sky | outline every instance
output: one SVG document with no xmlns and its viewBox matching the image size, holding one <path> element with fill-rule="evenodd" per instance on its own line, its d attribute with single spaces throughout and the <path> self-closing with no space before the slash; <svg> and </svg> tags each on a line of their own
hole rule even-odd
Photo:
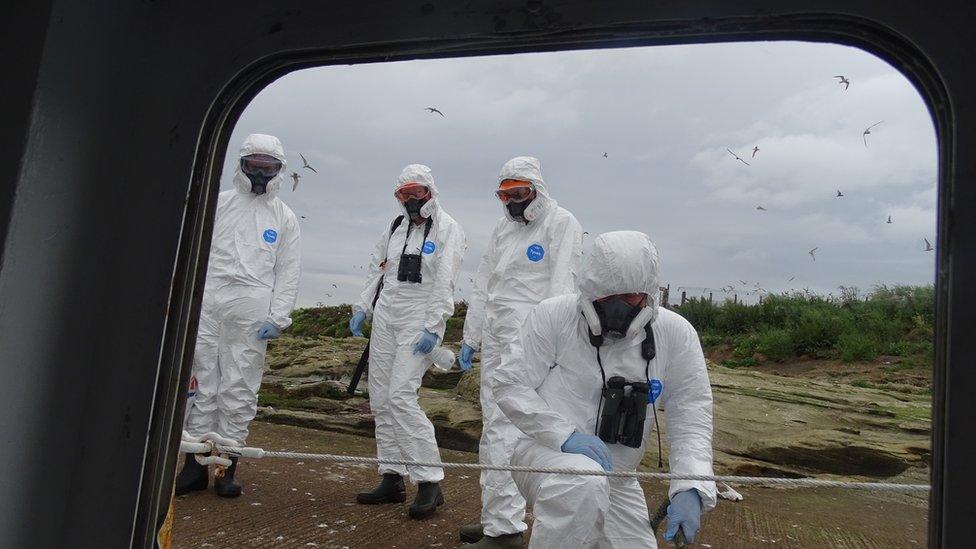
<svg viewBox="0 0 976 549">
<path fill-rule="evenodd" d="M 463 226 L 468 244 L 458 281 L 458 299 L 465 298 L 502 206 L 494 195 L 501 165 L 516 155 L 539 157 L 550 194 L 575 215 L 591 235 L 630 228 L 650 234 L 661 254 L 661 284 L 670 284 L 672 301 L 682 292 L 726 297 L 721 288 L 731 285 L 741 299 L 754 300 L 757 285 L 770 293 L 798 290 L 837 294 L 840 285 L 868 290 L 879 284 L 932 284 L 935 254 L 924 251 L 926 237 L 935 246 L 937 149 L 934 127 L 922 98 L 903 75 L 871 54 L 847 46 L 793 42 L 755 42 L 594 50 L 322 67 L 294 72 L 269 85 L 249 104 L 235 127 L 224 164 L 222 189 L 230 189 L 240 142 L 250 133 L 270 133 L 283 140 L 290 172 L 297 169 L 303 176 L 296 192 L 288 178 L 279 197 L 302 217 L 302 275 L 297 306 L 351 303 L 361 292 L 371 251 L 398 212 L 392 193 L 396 177 L 405 165 L 419 162 L 432 168 L 443 208 Z M 301 152 L 319 174 L 301 168 Z M 832 76 L 845 75 L 851 82 L 847 90 Z M 445 116 L 427 113 L 426 106 L 436 106 Z M 727 147 L 751 164 L 737 162 Z M 863 129 L 882 120 L 866 137 Z"/>
</svg>

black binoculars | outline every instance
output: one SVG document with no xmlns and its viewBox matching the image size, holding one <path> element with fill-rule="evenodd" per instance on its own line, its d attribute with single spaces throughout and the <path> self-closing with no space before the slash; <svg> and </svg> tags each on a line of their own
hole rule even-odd
<svg viewBox="0 0 976 549">
<path fill-rule="evenodd" d="M 397 280 L 401 282 L 407 281 L 413 283 L 422 283 L 421 262 L 421 255 L 417 254 L 401 254 L 397 275 Z"/>
<path fill-rule="evenodd" d="M 597 431 L 600 439 L 609 444 L 617 443 L 634 448 L 640 447 L 643 441 L 644 425 L 648 402 L 649 385 L 645 382 L 627 382 L 624 377 L 614 376 L 608 379 L 603 390 L 603 406 L 601 412 Z"/>
</svg>

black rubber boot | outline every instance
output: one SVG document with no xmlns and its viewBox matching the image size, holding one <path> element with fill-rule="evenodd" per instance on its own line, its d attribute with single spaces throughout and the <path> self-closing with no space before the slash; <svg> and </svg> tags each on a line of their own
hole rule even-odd
<svg viewBox="0 0 976 549">
<path fill-rule="evenodd" d="M 384 473 L 382 480 L 378 487 L 371 491 L 357 493 L 357 503 L 366 504 L 400 503 L 406 500 L 404 481 L 401 475 L 394 473 Z"/>
<path fill-rule="evenodd" d="M 517 533 L 513 534 L 507 534 L 495 537 L 491 536 L 485 536 L 475 543 L 471 544 L 463 544 L 461 548 L 478 549 L 521 549 L 523 545 L 522 540 L 522 533 Z"/>
<path fill-rule="evenodd" d="M 468 543 L 474 543 L 480 540 L 484 535 L 483 525 L 479 523 L 477 524 L 473 524 L 463 525 L 459 530 L 459 537 L 461 542 Z"/>
<path fill-rule="evenodd" d="M 206 490 L 209 483 L 209 474 L 207 466 L 199 464 L 195 458 L 194 454 L 186 453 L 184 464 L 175 481 L 175 495 L 179 496 L 194 491 Z"/>
<path fill-rule="evenodd" d="M 423 519 L 428 518 L 433 515 L 437 508 L 444 504 L 444 498 L 438 483 L 434 482 L 420 482 L 418 485 L 418 491 L 414 501 L 409 510 L 409 516 L 414 519 Z"/>
<path fill-rule="evenodd" d="M 231 465 L 226 468 L 222 477 L 215 477 L 214 486 L 215 493 L 220 497 L 233 498 L 239 497 L 243 491 L 242 486 L 234 480 L 238 459 L 237 457 L 230 457 Z"/>
</svg>

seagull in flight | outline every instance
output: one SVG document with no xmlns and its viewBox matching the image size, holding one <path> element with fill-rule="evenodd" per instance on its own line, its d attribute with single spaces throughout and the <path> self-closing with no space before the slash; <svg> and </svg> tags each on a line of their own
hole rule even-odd
<svg viewBox="0 0 976 549">
<path fill-rule="evenodd" d="M 933 251 L 934 249 L 928 240 L 923 238 L 923 239 L 925 242 L 925 247 L 924 251 L 928 252 L 929 251 Z"/>
<path fill-rule="evenodd" d="M 332 285 L 333 288 L 338 288 L 338 287 L 334 282 Z"/>
<path fill-rule="evenodd" d="M 303 168 L 308 169 L 314 172 L 315 173 L 317 173 L 317 170 L 311 166 L 309 164 L 306 158 L 300 153 L 299 153 L 301 158 L 303 162 Z"/>
<path fill-rule="evenodd" d="M 430 106 L 429 106 L 424 110 L 427 110 L 430 114 L 436 113 L 442 116 L 442 118 L 446 116 L 438 109 L 434 107 Z"/>
<path fill-rule="evenodd" d="M 888 215 L 886 223 L 889 224 L 893 223 L 892 222 L 891 215 Z"/>
<path fill-rule="evenodd" d="M 729 149 L 727 148 L 728 153 L 734 157 L 736 159 L 746 165 L 749 166 L 750 164 L 741 158 Z"/>
<path fill-rule="evenodd" d="M 302 214 L 301 219 L 305 220 L 303 219 L 307 219 L 306 216 L 303 215 Z"/>
<path fill-rule="evenodd" d="M 818 247 L 816 247 L 808 251 L 808 254 L 812 257 L 813 261 L 816 261 L 815 254 L 818 249 Z"/>
<path fill-rule="evenodd" d="M 763 211 L 768 211 L 763 206 L 759 205 L 755 208 L 758 210 Z"/>
<path fill-rule="evenodd" d="M 296 172 L 292 172 L 290 177 L 294 180 L 293 187 L 293 191 L 297 190 L 297 187 L 299 183 L 299 179 L 301 178 L 301 175 Z"/>
<path fill-rule="evenodd" d="M 606 152 L 604 152 L 602 156 L 605 158 L 608 158 L 608 153 Z"/>
<path fill-rule="evenodd" d="M 795 278 L 795 276 L 791 276 L 788 280 L 788 282 L 792 282 Z"/>
<path fill-rule="evenodd" d="M 752 152 L 752 158 L 756 157 L 755 156 L 760 150 L 758 146 L 755 146 Z"/>
<path fill-rule="evenodd" d="M 864 146 L 867 147 L 866 138 L 867 135 L 871 134 L 871 129 L 880 124 L 884 122 L 885 121 L 880 121 L 874 124 L 873 124 L 867 128 L 862 132 L 862 138 L 864 142 Z"/>
<path fill-rule="evenodd" d="M 833 77 L 839 79 L 838 84 L 842 84 L 845 85 L 845 91 L 849 88 L 850 82 L 845 76 L 841 75 L 837 75 Z"/>
<path fill-rule="evenodd" d="M 843 197 L 844 195 L 838 188 L 837 192 L 836 197 Z"/>
</svg>

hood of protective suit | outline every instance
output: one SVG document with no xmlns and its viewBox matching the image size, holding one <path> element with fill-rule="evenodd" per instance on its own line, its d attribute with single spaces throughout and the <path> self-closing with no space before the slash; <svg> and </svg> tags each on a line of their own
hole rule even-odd
<svg viewBox="0 0 976 549">
<path fill-rule="evenodd" d="M 656 318 L 659 305 L 659 256 L 656 247 L 646 234 L 635 231 L 617 231 L 602 234 L 596 237 L 583 251 L 582 268 L 580 283 L 580 305 L 590 330 L 595 335 L 601 335 L 602 331 L 598 316 L 593 306 L 594 300 L 617 294 L 636 293 L 646 293 L 648 297 L 647 305 L 632 322 L 624 340 L 630 340 L 643 330 L 644 326 Z"/>
<path fill-rule="evenodd" d="M 526 221 L 530 222 L 541 217 L 556 204 L 550 196 L 548 190 L 542 178 L 541 169 L 541 163 L 537 158 L 526 156 L 518 156 L 505 163 L 499 173 L 498 184 L 507 179 L 511 179 L 531 182 L 535 188 L 537 196 L 526 208 L 523 214 Z M 509 221 L 518 222 L 503 203 L 502 207 L 504 214 Z"/>
<path fill-rule="evenodd" d="M 254 154 L 264 154 L 272 156 L 282 163 L 281 169 L 277 175 L 268 182 L 265 194 L 269 199 L 277 195 L 285 176 L 287 164 L 283 147 L 280 140 L 274 136 L 263 134 L 250 134 L 244 141 L 240 150 L 239 158 Z M 241 171 L 240 161 L 238 161 L 235 171 L 234 184 L 240 193 L 250 194 L 252 186 L 250 179 Z"/>
<path fill-rule="evenodd" d="M 394 192 L 403 186 L 409 183 L 418 183 L 427 187 L 430 192 L 430 198 L 420 210 L 420 215 L 425 218 L 432 217 L 437 208 L 437 202 L 438 190 L 434 182 L 431 169 L 428 166 L 420 164 L 410 164 L 403 169 L 398 177 L 394 188 Z M 403 203 L 395 199 L 398 205 L 406 219 L 410 218 L 409 213 Z"/>
</svg>

